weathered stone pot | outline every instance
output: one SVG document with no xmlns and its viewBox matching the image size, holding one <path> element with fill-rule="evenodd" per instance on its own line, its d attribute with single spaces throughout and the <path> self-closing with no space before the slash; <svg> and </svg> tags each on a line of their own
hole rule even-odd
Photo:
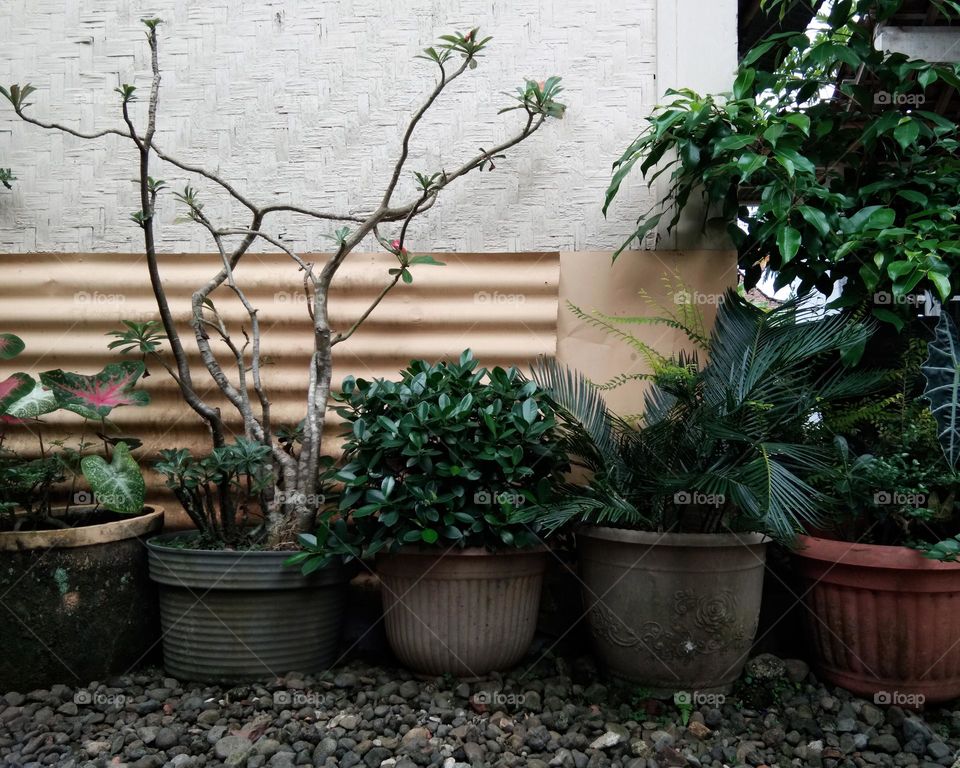
<svg viewBox="0 0 960 768">
<path fill-rule="evenodd" d="M 81 520 L 94 514 L 92 508 L 72 508 L 68 517 L 80 516 L 80 523 L 74 528 L 36 531 L 0 532 L 0 603 L 3 607 L 0 664 L 0 690 L 29 691 L 58 683 L 77 684 L 121 674 L 148 660 L 159 634 L 155 588 L 148 578 L 145 538 L 163 527 L 163 509 L 154 506 L 135 517 L 117 517 L 114 521 L 84 525 Z M 113 516 L 99 511 L 96 518 Z"/>
<path fill-rule="evenodd" d="M 822 678 L 864 696 L 876 697 L 877 701 L 915 708 L 925 702 L 946 701 L 960 696 L 960 563 L 939 562 L 924 558 L 918 551 L 905 547 L 858 544 L 801 535 L 795 554 L 798 569 L 804 582 L 805 602 L 809 610 L 807 623 L 817 670 Z"/>
<path fill-rule="evenodd" d="M 326 567 L 305 578 L 297 568 L 283 565 L 293 551 L 253 551 L 201 550 L 175 544 L 185 536 L 182 532 L 161 535 L 148 542 L 150 577 L 158 584 L 163 641 L 164 667 L 171 676 L 185 680 L 237 683 L 277 677 L 291 671 L 313 673 L 326 670 L 336 659 L 346 592 L 352 570 L 341 566 Z"/>
<path fill-rule="evenodd" d="M 587 610 L 596 654 L 607 670 L 614 676 L 643 685 L 656 696 L 676 692 L 726 693 L 739 675 L 751 649 L 759 617 L 767 540 L 759 534 L 664 534 L 592 526 L 577 533 L 584 606 Z"/>
<path fill-rule="evenodd" d="M 380 556 L 377 561 L 377 572 L 381 581 L 386 631 L 391 648 L 403 664 L 420 675 L 431 676 L 450 674 L 467 679 L 481 677 L 494 670 L 506 669 L 520 661 L 528 649 L 535 633 L 541 590 L 548 554 L 545 550 L 521 550 L 491 553 L 481 548 L 470 548 L 444 553 L 426 549 L 405 548 L 394 554 Z"/>
</svg>

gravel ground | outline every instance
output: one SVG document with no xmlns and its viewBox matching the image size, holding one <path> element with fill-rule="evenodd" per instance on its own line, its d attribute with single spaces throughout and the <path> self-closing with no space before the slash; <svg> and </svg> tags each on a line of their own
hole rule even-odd
<svg viewBox="0 0 960 768">
<path fill-rule="evenodd" d="M 882 707 L 816 683 L 802 662 L 763 656 L 751 661 L 744 678 L 726 699 L 694 694 L 676 704 L 651 699 L 635 688 L 604 684 L 589 660 L 544 660 L 535 667 L 470 685 L 453 679 L 415 680 L 405 671 L 355 663 L 316 677 L 291 674 L 267 683 L 229 689 L 176 681 L 157 669 L 77 688 L 61 685 L 46 690 L 0 695 L 0 756 L 11 766 L 190 768 L 202 766 L 386 768 L 504 766 L 583 768 L 662 768 L 666 766 L 810 766 L 818 768 L 841 766 L 960 766 L 960 709 L 932 707 L 921 717 L 897 706 Z"/>
</svg>

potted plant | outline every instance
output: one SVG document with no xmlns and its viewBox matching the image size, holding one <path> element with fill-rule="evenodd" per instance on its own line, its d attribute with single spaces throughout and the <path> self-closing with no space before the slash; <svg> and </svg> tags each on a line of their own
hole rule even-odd
<svg viewBox="0 0 960 768">
<path fill-rule="evenodd" d="M 549 391 L 560 408 L 564 447 L 589 474 L 585 481 L 569 483 L 565 500 L 551 509 L 544 524 L 551 530 L 575 522 L 584 598 L 597 655 L 612 674 L 646 686 L 660 695 L 672 691 L 726 691 L 738 676 L 751 648 L 758 621 L 767 542 L 772 538 L 790 541 L 803 523 L 819 520 L 824 495 L 807 481 L 813 471 L 824 465 L 826 453 L 803 442 L 808 419 L 818 406 L 837 397 L 853 385 L 868 387 L 867 377 L 854 378 L 835 358 L 863 340 L 869 329 L 841 316 L 824 316 L 794 300 L 767 312 L 730 290 L 722 299 L 713 331 L 704 339 L 699 324 L 689 322 L 690 306 L 672 316 L 654 319 L 593 317 L 595 322 L 614 331 L 653 365 L 650 372 L 628 374 L 600 386 L 548 359 L 537 366 L 534 378 Z M 709 361 L 701 365 L 695 355 L 666 358 L 627 332 L 621 322 L 660 322 L 683 329 Z M 642 416 L 635 422 L 612 413 L 603 402 L 601 390 L 631 379 L 650 379 Z"/>
<path fill-rule="evenodd" d="M 162 527 L 163 509 L 144 506 L 144 479 L 131 451 L 140 445 L 134 438 L 110 434 L 117 431 L 108 418 L 115 408 L 128 405 L 143 406 L 150 400 L 145 392 L 132 389 L 144 370 L 139 362 L 112 363 L 95 375 L 81 375 L 57 369 L 39 373 L 39 381 L 21 371 L 0 380 L 0 593 L 13 618 L 7 617 L 0 680 L 6 689 L 29 691 L 63 680 L 65 673 L 81 680 L 100 679 L 133 666 L 147 655 L 156 637 L 155 591 L 148 579 L 146 554 L 142 539 Z M 71 413 L 83 419 L 79 437 L 53 439 L 41 417 Z M 26 348 L 21 338 L 4 332 L 0 336 L 0 361 L 12 361 Z"/>
<path fill-rule="evenodd" d="M 336 638 L 336 605 L 340 604 L 327 587 L 344 583 L 348 573 L 333 563 L 306 576 L 282 565 L 297 547 L 297 532 L 310 534 L 318 524 L 323 431 L 332 387 L 332 348 L 350 338 L 394 286 L 411 283 L 416 266 L 441 264 L 429 255 L 409 252 L 407 239 L 416 218 L 429 210 L 447 187 L 473 171 L 492 170 L 506 152 L 533 135 L 550 118 L 564 115 L 559 78 L 525 82 L 504 111 L 518 110 L 522 118 L 516 132 L 459 164 L 445 169 L 411 171 L 408 162 L 412 140 L 429 107 L 458 79 L 476 67 L 489 41 L 476 30 L 446 35 L 419 56 L 433 67 L 438 79 L 403 131 L 397 159 L 385 171 L 386 183 L 376 204 L 361 212 L 328 211 L 288 202 L 258 203 L 258 189 L 241 190 L 215 172 L 181 160 L 157 145 L 161 73 L 158 29 L 161 19 L 145 18 L 152 79 L 143 110 L 135 86 L 123 83 L 117 90 L 121 123 L 104 131 L 88 132 L 34 117 L 28 109 L 33 86 L 16 84 L 0 90 L 23 122 L 85 140 L 113 134 L 128 142 L 139 163 L 139 200 L 130 220 L 143 231 L 145 259 L 161 325 L 130 322 L 117 340 L 117 348 L 159 361 L 173 377 L 186 404 L 208 426 L 213 448 L 208 456 L 194 457 L 182 450 L 165 453 L 158 467 L 198 528 L 193 534 L 160 537 L 150 545 L 151 574 L 160 584 L 166 666 L 171 673 L 196 679 L 240 680 L 285 672 L 294 667 L 311 672 L 328 664 Z M 217 270 L 193 292 L 189 316 L 190 334 L 210 382 L 238 413 L 242 438 L 229 442 L 231 424 L 195 377 L 185 338 L 169 304 L 156 250 L 156 201 L 168 188 L 150 166 L 156 160 L 209 182 L 249 215 L 242 223 L 224 224 L 210 219 L 197 189 L 189 185 L 176 195 L 188 218 L 206 230 L 221 261 Z M 289 257 L 297 285 L 303 284 L 313 331 L 305 342 L 307 382 L 302 419 L 298 424 L 276 424 L 261 374 L 266 355 L 261 347 L 262 315 L 243 288 L 237 269 L 254 243 L 275 249 Z M 328 291 L 341 266 L 361 244 L 373 241 L 397 259 L 377 297 L 350 326 L 334 330 L 329 321 Z M 338 225 L 331 237 L 336 249 L 318 265 L 313 263 L 267 227 L 279 214 Z M 232 298 L 241 308 L 247 323 L 239 330 L 230 326 L 218 307 Z"/>
<path fill-rule="evenodd" d="M 386 630 L 391 647 L 404 665 L 423 675 L 453 674 L 474 679 L 516 663 L 527 651 L 535 629 L 542 582 L 548 556 L 539 519 L 524 512 L 551 502 L 567 461 L 554 435 L 556 423 L 552 406 L 542 390 L 513 368 L 480 368 L 469 349 L 456 361 L 435 363 L 413 360 L 396 381 L 347 378 L 337 399 L 347 427 L 342 462 L 328 471 L 329 480 L 343 485 L 335 500 L 338 514 L 353 520 L 355 539 L 366 556 L 376 556 L 376 572 L 381 581 Z M 307 564 L 322 554 L 301 556 Z"/>
<path fill-rule="evenodd" d="M 820 478 L 840 502 L 837 512 L 815 535 L 798 536 L 795 558 L 809 615 L 807 622 L 818 672 L 823 678 L 858 693 L 913 706 L 960 697 L 960 650 L 955 642 L 960 628 L 954 618 L 960 611 L 959 523 L 954 507 L 959 490 L 960 428 L 958 389 L 960 385 L 960 341 L 954 321 L 945 307 L 929 344 L 923 344 L 914 322 L 899 341 L 902 354 L 886 389 L 877 396 L 848 403 L 824 414 L 823 433 L 836 442 L 836 463 Z"/>
</svg>

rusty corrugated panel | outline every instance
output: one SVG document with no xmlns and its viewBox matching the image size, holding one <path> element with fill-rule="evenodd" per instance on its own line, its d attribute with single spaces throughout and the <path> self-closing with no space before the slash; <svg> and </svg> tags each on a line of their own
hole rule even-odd
<svg viewBox="0 0 960 768">
<path fill-rule="evenodd" d="M 401 285 L 384 300 L 360 331 L 335 349 L 335 383 L 348 374 L 367 377 L 392 375 L 411 358 L 448 358 L 471 346 L 484 365 L 524 364 L 538 354 L 555 352 L 559 270 L 558 252 L 495 254 L 434 254 L 446 267 L 417 266 L 414 285 Z M 107 350 L 107 331 L 119 326 L 120 318 L 143 320 L 156 316 L 144 258 L 138 254 L 49 254 L 5 254 L 0 262 L 0 330 L 19 334 L 28 344 L 23 356 L 0 364 L 0 379 L 17 369 L 32 373 L 60 367 L 88 374 L 117 357 Z M 260 312 L 264 353 L 271 361 L 262 373 L 272 401 L 274 423 L 294 423 L 302 417 L 311 332 L 300 274 L 285 255 L 250 253 L 241 263 L 236 277 Z M 151 394 L 153 403 L 145 409 L 118 408 L 115 420 L 122 432 L 144 440 L 141 458 L 149 460 L 161 448 L 184 446 L 202 450 L 207 444 L 201 422 L 179 399 L 175 386 L 160 366 L 154 365 L 143 386 Z M 348 328 L 388 280 L 387 270 L 397 262 L 385 254 L 355 254 L 341 271 L 331 298 L 331 321 L 336 329 Z M 161 256 L 161 267 L 175 313 L 185 320 L 191 292 L 217 271 L 219 260 L 215 255 L 169 254 Z M 213 297 L 237 337 L 246 316 L 234 294 L 223 287 Z M 195 381 L 212 396 L 217 389 L 197 360 Z M 77 429 L 80 420 L 53 414 L 50 438 L 62 423 Z M 23 444 L 23 431 L 11 435 L 13 444 Z M 176 502 L 160 498 L 171 509 Z M 224 402 L 224 413 L 234 414 Z M 228 371 L 226 355 L 220 360 Z"/>
</svg>

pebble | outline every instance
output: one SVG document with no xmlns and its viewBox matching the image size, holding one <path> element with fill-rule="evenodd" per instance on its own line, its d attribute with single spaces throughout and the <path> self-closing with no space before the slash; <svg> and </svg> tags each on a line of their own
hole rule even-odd
<svg viewBox="0 0 960 768">
<path fill-rule="evenodd" d="M 39 768 L 301 768 L 486 768 L 743 768 L 771 766 L 822 768 L 933 768 L 960 767 L 960 710 L 932 706 L 924 715 L 881 706 L 818 683 L 800 661 L 764 656 L 750 666 L 751 675 L 785 674 L 793 686 L 772 681 L 782 691 L 774 703 L 752 702 L 730 693 L 722 703 L 689 711 L 686 727 L 673 703 L 650 700 L 638 711 L 634 689 L 602 680 L 590 666 L 564 666 L 556 661 L 541 661 L 546 671 L 526 676 L 496 675 L 473 684 L 442 677 L 427 682 L 407 679 L 405 672 L 353 662 L 323 676 L 296 675 L 230 688 L 177 681 L 149 670 L 77 690 L 127 697 L 120 705 L 75 705 L 73 689 L 63 685 L 47 691 L 0 693 L 0 764 Z M 503 697 L 475 708 L 472 693 L 495 690 Z M 306 703 L 291 703 L 291 691 L 301 691 Z"/>
</svg>

